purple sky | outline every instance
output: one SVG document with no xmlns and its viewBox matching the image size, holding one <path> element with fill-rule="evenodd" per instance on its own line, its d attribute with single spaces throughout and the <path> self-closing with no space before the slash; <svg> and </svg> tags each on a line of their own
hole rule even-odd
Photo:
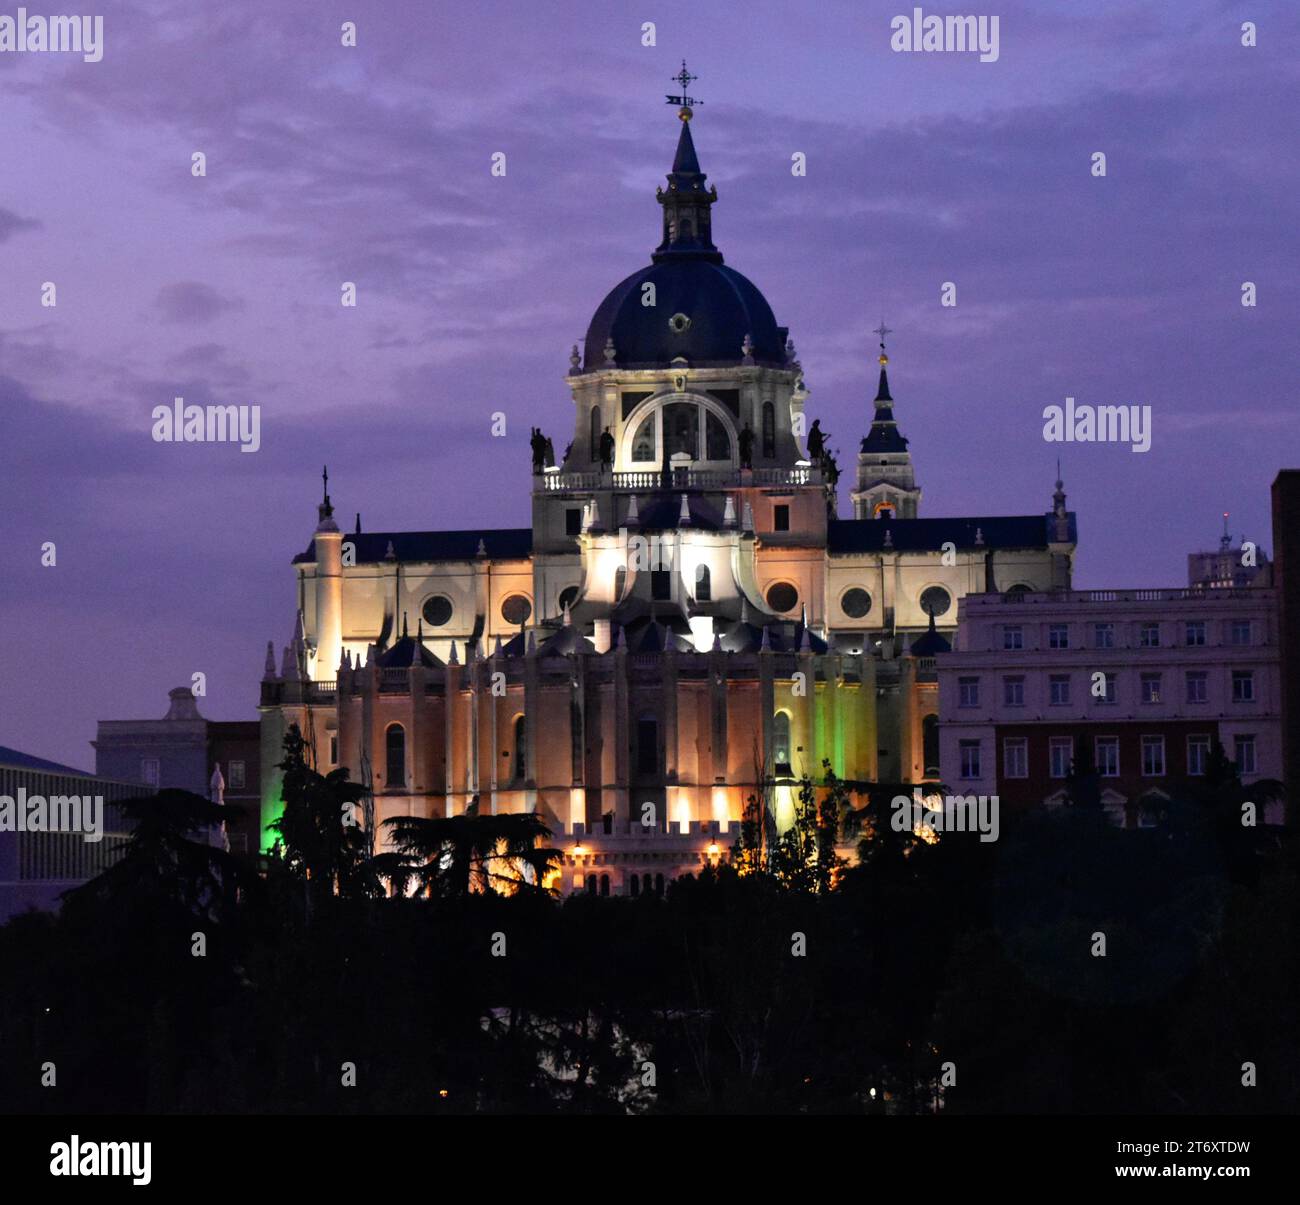
<svg viewBox="0 0 1300 1205">
<path fill-rule="evenodd" d="M 891 326 L 891 382 L 929 516 L 1047 511 L 1058 449 L 1080 532 L 1077 586 L 1182 585 L 1187 551 L 1216 544 L 1221 515 L 1270 550 L 1268 486 L 1278 468 L 1300 463 L 1296 402 L 1300 19 L 1290 3 L 1000 4 L 1000 61 L 970 55 L 890 53 L 890 19 L 910 3 L 607 3 L 228 3 L 104 5 L 104 58 L 0 54 L 0 496 L 6 534 L 1 589 L 0 743 L 89 768 L 96 719 L 160 717 L 170 688 L 207 673 L 209 718 L 253 718 L 266 639 L 285 643 L 293 622 L 292 558 L 311 538 L 323 460 L 344 528 L 359 509 L 367 530 L 518 526 L 529 523 L 528 427 L 539 423 L 562 449 L 573 433 L 566 358 L 607 289 L 647 261 L 660 229 L 654 191 L 670 164 L 679 125 L 663 98 L 684 54 L 705 104 L 693 128 L 703 167 L 719 190 L 714 239 L 791 328 L 819 416 L 848 470 L 870 417 L 877 321 Z M 150 411 L 174 398 L 262 407 L 262 448 L 152 442 Z M 1082 403 L 1151 405 L 1153 448 L 1044 443 L 1041 410 L 1069 394 Z M 489 437 L 490 413 L 507 412 L 509 438 Z M 358 48 L 340 46 L 339 24 L 358 21 Z M 1259 47 L 1239 45 L 1244 19 L 1259 24 Z M 358 283 L 358 307 L 339 306 L 343 280 Z M 1257 282 L 1258 308 L 1241 307 L 1242 281 Z M 957 307 L 939 306 L 942 282 L 957 283 Z M 207 154 L 207 178 L 190 176 L 192 151 Z M 641 22 L 657 22 L 657 47 L 641 46 Z M 45 540 L 57 543 L 57 568 L 39 565 Z M 1107 153 L 1108 177 L 1089 174 L 1095 150 Z M 494 151 L 507 153 L 507 177 L 489 175 Z M 45 280 L 57 284 L 57 308 L 39 304 Z M 792 152 L 807 154 L 807 177 L 791 176 Z"/>
</svg>

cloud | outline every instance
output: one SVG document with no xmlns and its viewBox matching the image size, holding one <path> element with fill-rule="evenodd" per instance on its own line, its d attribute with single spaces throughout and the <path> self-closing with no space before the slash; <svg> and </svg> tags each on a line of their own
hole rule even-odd
<svg viewBox="0 0 1300 1205">
<path fill-rule="evenodd" d="M 242 309 L 242 302 L 225 298 L 210 286 L 198 282 L 184 281 L 165 285 L 159 291 L 154 305 L 162 314 L 164 322 L 177 324 L 198 325 L 209 322 L 225 313 Z"/>
<path fill-rule="evenodd" d="M 0 207 L 0 243 L 4 242 L 13 236 L 26 230 L 34 230 L 40 228 L 41 223 L 33 219 L 24 218 L 5 208 Z"/>
</svg>

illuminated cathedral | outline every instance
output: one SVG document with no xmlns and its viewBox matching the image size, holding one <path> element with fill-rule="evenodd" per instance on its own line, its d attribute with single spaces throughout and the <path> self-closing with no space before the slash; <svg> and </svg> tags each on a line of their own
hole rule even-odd
<svg viewBox="0 0 1300 1205">
<path fill-rule="evenodd" d="M 562 889 L 634 895 L 727 856 L 749 799 L 768 809 L 779 829 L 791 823 L 800 778 L 822 779 L 825 764 L 850 785 L 940 778 L 935 661 L 949 651 L 962 594 L 1069 589 L 1076 529 L 1060 483 L 1046 514 L 924 519 L 911 456 L 893 409 L 882 323 L 874 407 L 865 413 L 848 518 L 838 518 L 838 467 L 805 417 L 808 394 L 792 340 L 757 287 L 725 262 L 713 239 L 714 186 L 707 185 L 693 142 L 691 97 L 680 96 L 677 152 L 658 198 L 662 237 L 648 264 L 616 284 L 598 306 L 564 379 L 573 400 L 573 441 L 559 459 L 534 431 L 531 528 L 465 531 L 341 532 L 326 491 L 311 545 L 294 559 L 296 632 L 278 660 L 269 645 L 261 691 L 262 825 L 278 815 L 283 735 L 297 723 L 322 773 L 343 765 L 373 793 L 375 825 L 395 815 L 452 816 L 467 810 L 542 813 L 564 855 Z"/>
</svg>

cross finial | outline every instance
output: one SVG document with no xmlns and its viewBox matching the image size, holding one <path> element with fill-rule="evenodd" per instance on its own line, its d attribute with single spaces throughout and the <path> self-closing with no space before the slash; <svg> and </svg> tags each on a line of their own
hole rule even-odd
<svg viewBox="0 0 1300 1205">
<path fill-rule="evenodd" d="M 323 492 L 324 500 L 328 503 L 328 475 L 327 466 L 323 466 L 322 479 L 323 477 Z"/>
<path fill-rule="evenodd" d="M 689 96 L 686 91 L 689 83 L 697 79 L 697 75 L 689 74 L 683 58 L 681 71 L 671 79 L 681 87 L 681 95 L 667 95 L 665 102 L 679 107 L 679 117 L 684 121 L 690 121 L 692 106 L 704 103 Z"/>
<path fill-rule="evenodd" d="M 878 334 L 880 338 L 880 346 L 883 351 L 885 347 L 885 338 L 888 334 L 893 333 L 891 329 L 887 328 L 882 318 L 880 326 L 873 332 Z"/>
</svg>

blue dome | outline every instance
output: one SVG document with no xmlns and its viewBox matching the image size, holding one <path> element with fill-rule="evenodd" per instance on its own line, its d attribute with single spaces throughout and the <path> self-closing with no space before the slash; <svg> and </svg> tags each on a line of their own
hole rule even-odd
<svg viewBox="0 0 1300 1205">
<path fill-rule="evenodd" d="M 751 336 L 754 361 L 779 366 L 785 363 L 786 330 L 779 328 L 766 298 L 746 277 L 725 265 L 702 258 L 683 258 L 654 263 L 627 277 L 609 293 L 594 314 L 586 335 L 584 365 L 587 371 L 598 371 L 605 363 L 606 339 L 612 339 L 617 367 L 637 369 L 668 366 L 676 357 L 684 357 L 692 367 L 739 364 L 745 335 Z M 642 305 L 642 286 L 648 282 L 655 286 L 655 306 Z"/>
</svg>

